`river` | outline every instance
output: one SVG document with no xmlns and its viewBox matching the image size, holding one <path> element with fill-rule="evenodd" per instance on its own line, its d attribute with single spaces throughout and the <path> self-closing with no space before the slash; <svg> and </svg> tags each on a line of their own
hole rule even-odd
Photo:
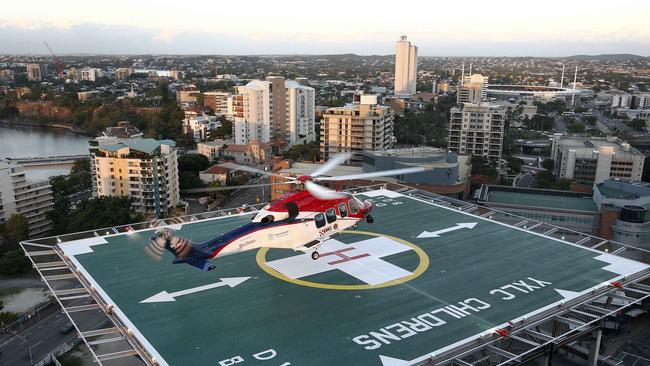
<svg viewBox="0 0 650 366">
<path fill-rule="evenodd" d="M 32 127 L 0 125 L 0 158 L 16 158 L 87 154 L 89 137 L 71 132 L 64 129 Z M 29 179 L 44 179 L 50 176 L 70 173 L 68 168 L 48 167 L 46 168 L 28 169 L 26 173 Z"/>
</svg>

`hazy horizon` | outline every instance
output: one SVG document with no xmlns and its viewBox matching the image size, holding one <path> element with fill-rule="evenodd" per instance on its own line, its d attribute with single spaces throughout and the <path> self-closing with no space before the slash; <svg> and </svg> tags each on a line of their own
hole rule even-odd
<svg viewBox="0 0 650 366">
<path fill-rule="evenodd" d="M 478 1 L 468 1 L 461 10 L 451 4 L 424 3 L 398 7 L 392 2 L 353 3 L 335 0 L 321 6 L 285 1 L 250 0 L 245 10 L 238 4 L 196 0 L 185 8 L 170 0 L 152 1 L 115 0 L 110 5 L 72 0 L 49 1 L 33 0 L 27 7 L 15 2 L 4 5 L 0 20 L 0 54 L 49 55 L 43 43 L 47 41 L 58 55 L 145 55 L 329 55 L 333 54 L 384 55 L 394 54 L 395 43 L 403 33 L 418 47 L 420 56 L 443 57 L 565 57 L 577 55 L 620 54 L 650 55 L 650 30 L 644 17 L 650 12 L 650 2 L 638 0 L 612 11 L 611 2 L 600 0 L 587 3 L 550 0 L 535 5 L 509 0 L 496 1 L 488 6 Z"/>
</svg>

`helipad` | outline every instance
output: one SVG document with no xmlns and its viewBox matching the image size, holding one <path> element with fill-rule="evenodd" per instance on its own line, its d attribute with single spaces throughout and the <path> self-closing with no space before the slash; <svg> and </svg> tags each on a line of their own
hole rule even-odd
<svg viewBox="0 0 650 366">
<path fill-rule="evenodd" d="M 105 303 L 112 304 L 118 316 L 160 365 L 383 365 L 415 360 L 459 346 L 507 325 L 535 315 L 611 282 L 647 270 L 645 264 L 579 246 L 386 190 L 377 190 L 358 196 L 373 201 L 375 224 L 365 224 L 325 243 L 316 262 L 301 252 L 274 250 L 251 251 L 215 260 L 216 270 L 203 272 L 186 265 L 174 265 L 168 252 L 159 263 L 144 254 L 153 230 L 124 233 L 58 244 L 93 286 Z M 250 221 L 250 212 L 242 215 L 200 221 L 178 225 L 178 235 L 199 242 Z"/>
</svg>

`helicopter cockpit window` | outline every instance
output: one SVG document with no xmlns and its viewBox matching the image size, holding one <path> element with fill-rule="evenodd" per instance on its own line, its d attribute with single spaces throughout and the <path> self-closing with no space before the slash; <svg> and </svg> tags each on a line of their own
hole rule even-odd
<svg viewBox="0 0 650 366">
<path fill-rule="evenodd" d="M 339 212 L 341 217 L 343 218 L 347 217 L 347 206 L 343 203 L 342 202 L 339 206 Z"/>
<path fill-rule="evenodd" d="M 328 223 L 332 223 L 336 221 L 337 217 L 336 213 L 334 208 L 331 208 L 326 211 L 326 215 L 327 221 Z"/>
<path fill-rule="evenodd" d="M 355 213 L 359 212 L 359 207 L 354 199 L 353 199 L 348 202 L 349 203 L 350 211 L 353 214 L 357 214 Z"/>
<path fill-rule="evenodd" d="M 315 223 L 317 228 L 321 228 L 321 227 L 325 226 L 326 223 L 324 214 L 320 213 L 319 213 L 314 216 Z"/>
</svg>

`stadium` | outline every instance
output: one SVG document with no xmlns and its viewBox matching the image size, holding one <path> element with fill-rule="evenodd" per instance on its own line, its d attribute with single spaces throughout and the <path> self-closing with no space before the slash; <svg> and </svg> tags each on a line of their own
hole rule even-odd
<svg viewBox="0 0 650 366">
<path fill-rule="evenodd" d="M 171 264 L 171 254 L 156 263 L 144 254 L 150 236 L 157 228 L 174 227 L 182 236 L 197 242 L 247 223 L 258 206 L 199 214 L 22 242 L 22 247 L 100 365 L 393 365 L 495 366 L 521 363 L 541 357 L 551 358 L 555 350 L 585 337 L 594 337 L 587 352 L 591 364 L 611 364 L 598 357 L 602 329 L 621 314 L 646 307 L 650 297 L 650 252 L 397 184 L 386 184 L 356 189 L 350 193 L 374 203 L 375 224 L 363 224 L 324 243 L 319 263 L 298 252 L 262 249 L 218 259 L 212 272 Z M 91 310 L 106 318 L 101 322 L 82 322 L 77 315 Z"/>
<path fill-rule="evenodd" d="M 531 97 L 535 100 L 554 100 L 558 99 L 565 100 L 569 100 L 574 92 L 572 88 L 545 86 L 529 85 L 506 85 L 488 84 L 487 93 L 488 98 L 492 98 L 498 100 L 509 100 L 513 99 L 517 101 L 522 98 Z M 578 98 L 582 95 L 592 91 L 581 89 L 576 89 L 575 93 Z"/>
</svg>

